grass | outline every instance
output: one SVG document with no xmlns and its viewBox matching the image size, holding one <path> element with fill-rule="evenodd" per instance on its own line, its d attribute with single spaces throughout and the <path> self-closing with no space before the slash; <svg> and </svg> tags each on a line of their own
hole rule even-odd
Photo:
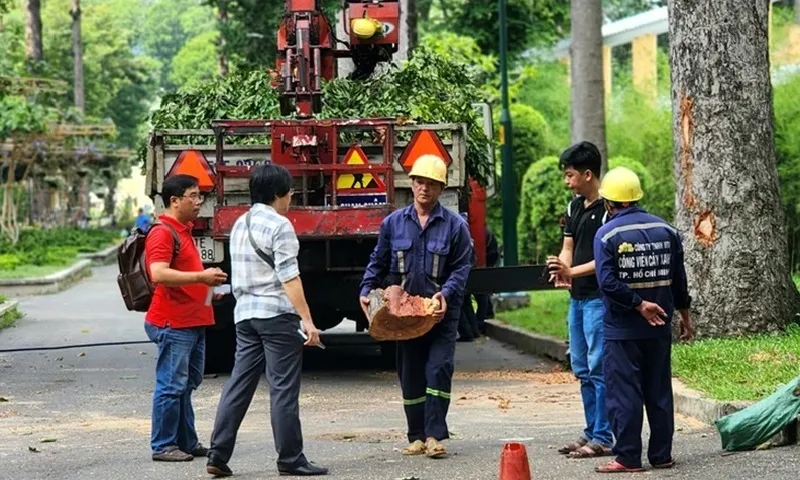
<svg viewBox="0 0 800 480">
<path fill-rule="evenodd" d="M 14 308 L 7 311 L 0 316 L 0 330 L 6 328 L 13 326 L 23 315 L 18 309 Z M 0 294 L 0 305 L 4 303 L 8 299 L 4 296 Z"/>
<path fill-rule="evenodd" d="M 748 401 L 757 400 L 770 395 L 782 384 L 800 375 L 800 326 L 793 325 L 788 328 L 786 333 L 772 334 L 726 339 L 712 339 L 674 345 L 672 356 L 673 375 L 679 377 L 688 387 L 702 391 L 711 398 L 727 401 L 742 400 Z M 541 334 L 567 340 L 568 335 L 566 323 L 569 299 L 568 292 L 561 290 L 530 292 L 531 306 L 512 311 L 498 312 L 497 318 L 502 321 Z M 800 289 L 800 276 L 794 276 L 794 280 Z"/>
<path fill-rule="evenodd" d="M 800 327 L 792 325 L 785 334 L 763 335 L 731 339 L 713 339 L 678 345 L 673 350 L 673 374 L 682 379 L 687 386 L 703 391 L 711 397 L 720 400 L 757 400 L 770 395 L 781 385 L 800 375 Z"/>
<path fill-rule="evenodd" d="M 498 312 L 496 316 L 501 321 L 541 334 L 563 339 L 568 338 L 567 317 L 569 302 L 569 293 L 564 290 L 549 290 L 530 293 L 530 306 L 511 311 Z"/>
<path fill-rule="evenodd" d="M 12 270 L 0 270 L 0 279 L 11 279 L 46 276 L 64 269 L 70 264 L 65 262 L 65 264 L 55 265 L 21 265 Z"/>
</svg>

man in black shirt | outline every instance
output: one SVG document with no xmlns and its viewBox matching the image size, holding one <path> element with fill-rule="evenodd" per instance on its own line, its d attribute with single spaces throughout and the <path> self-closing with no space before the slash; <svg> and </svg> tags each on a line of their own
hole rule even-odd
<svg viewBox="0 0 800 480">
<path fill-rule="evenodd" d="M 596 233 L 606 220 L 606 213 L 603 202 L 599 195 L 601 162 L 601 156 L 596 146 L 588 142 L 581 142 L 564 151 L 560 158 L 560 164 L 564 173 L 566 186 L 576 194 L 567 207 L 563 245 L 559 257 L 548 257 L 548 267 L 557 286 L 570 286 L 569 331 L 569 349 L 571 366 L 574 374 L 580 381 L 586 424 L 583 434 L 578 441 L 560 448 L 559 452 L 574 458 L 583 458 L 610 455 L 613 444 L 612 432 L 606 413 L 603 371 L 603 318 L 605 310 L 595 272 L 595 263 L 593 255 L 593 241 Z"/>
</svg>

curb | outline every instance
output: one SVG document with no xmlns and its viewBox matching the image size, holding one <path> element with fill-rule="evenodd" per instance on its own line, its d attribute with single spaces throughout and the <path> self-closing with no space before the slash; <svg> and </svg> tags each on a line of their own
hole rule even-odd
<svg viewBox="0 0 800 480">
<path fill-rule="evenodd" d="M 1 317 L 8 311 L 15 309 L 18 305 L 18 301 L 16 300 L 6 300 L 4 303 L 0 304 L 0 317 Z"/>
<path fill-rule="evenodd" d="M 93 261 L 97 265 L 106 265 L 113 261 L 116 257 L 117 251 L 119 247 L 123 242 L 122 241 L 96 252 L 78 254 L 78 259 L 87 259 Z"/>
<path fill-rule="evenodd" d="M 717 420 L 721 418 L 739 411 L 753 404 L 755 402 L 739 401 L 721 401 L 708 398 L 701 392 L 688 388 L 677 378 L 672 378 L 674 404 L 675 412 L 684 415 L 692 417 L 706 424 L 713 425 Z"/>
<path fill-rule="evenodd" d="M 528 353 L 547 357 L 562 362 L 567 362 L 567 342 L 563 340 L 556 338 L 532 333 L 524 329 L 506 324 L 498 320 L 486 320 L 487 335 L 490 337 L 514 346 Z"/>
<path fill-rule="evenodd" d="M 752 401 L 721 401 L 708 398 L 701 392 L 687 388 L 678 378 L 672 378 L 674 407 L 676 413 L 691 417 L 714 427 L 716 421 L 724 417 L 744 409 L 756 403 Z M 765 443 L 777 447 L 797 444 L 800 433 L 800 422 L 795 420 L 785 427 Z"/>
<path fill-rule="evenodd" d="M 76 281 L 91 275 L 91 269 L 93 262 L 87 259 L 82 259 L 65 269 L 43 277 L 32 277 L 16 279 L 0 279 L 0 291 L 7 296 L 39 295 L 44 294 L 56 293 L 63 290 Z"/>
<path fill-rule="evenodd" d="M 672 382 L 675 413 L 694 418 L 713 427 L 718 419 L 739 411 L 755 403 L 746 401 L 726 402 L 708 398 L 701 392 L 687 388 L 678 378 L 673 378 Z M 495 339 L 516 347 L 528 353 L 546 357 L 560 361 L 565 362 L 568 349 L 566 341 L 552 337 L 532 333 L 524 329 L 503 323 L 497 320 L 486 320 L 487 335 Z M 800 418 L 783 429 L 768 441 L 772 446 L 779 447 L 798 443 L 800 436 Z"/>
</svg>

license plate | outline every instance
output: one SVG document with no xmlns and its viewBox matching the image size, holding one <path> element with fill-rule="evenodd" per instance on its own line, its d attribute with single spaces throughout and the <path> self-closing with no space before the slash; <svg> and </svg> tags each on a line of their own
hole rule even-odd
<svg viewBox="0 0 800 480">
<path fill-rule="evenodd" d="M 211 237 L 193 237 L 197 249 L 203 263 L 221 263 L 224 259 L 224 247 L 222 242 L 213 240 Z"/>
</svg>

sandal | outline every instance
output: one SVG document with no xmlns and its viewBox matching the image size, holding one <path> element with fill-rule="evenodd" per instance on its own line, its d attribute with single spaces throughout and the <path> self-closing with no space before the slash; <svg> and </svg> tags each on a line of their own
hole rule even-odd
<svg viewBox="0 0 800 480">
<path fill-rule="evenodd" d="M 612 455 L 612 449 L 608 447 L 595 443 L 590 442 L 576 450 L 571 452 L 568 454 L 569 458 L 579 459 L 599 457 Z"/>
<path fill-rule="evenodd" d="M 664 463 L 658 464 L 652 464 L 653 469 L 668 469 L 672 468 L 675 464 L 676 463 L 674 459 L 672 459 L 669 461 Z"/>
<path fill-rule="evenodd" d="M 588 443 L 588 440 L 584 439 L 585 438 L 581 438 L 576 442 L 566 445 L 558 449 L 558 453 L 563 454 L 568 454 L 582 447 Z"/>
<path fill-rule="evenodd" d="M 630 468 L 625 466 L 614 460 L 601 465 L 595 468 L 595 471 L 599 473 L 628 473 L 643 472 L 646 470 L 640 467 L 638 468 Z"/>
<path fill-rule="evenodd" d="M 441 458 L 446 456 L 446 450 L 444 446 L 439 442 L 435 439 L 432 438 L 427 441 L 425 445 L 426 455 L 430 458 Z"/>
<path fill-rule="evenodd" d="M 426 447 L 424 443 L 420 440 L 416 440 L 407 447 L 402 450 L 403 455 L 411 456 L 425 454 L 426 452 Z"/>
</svg>

